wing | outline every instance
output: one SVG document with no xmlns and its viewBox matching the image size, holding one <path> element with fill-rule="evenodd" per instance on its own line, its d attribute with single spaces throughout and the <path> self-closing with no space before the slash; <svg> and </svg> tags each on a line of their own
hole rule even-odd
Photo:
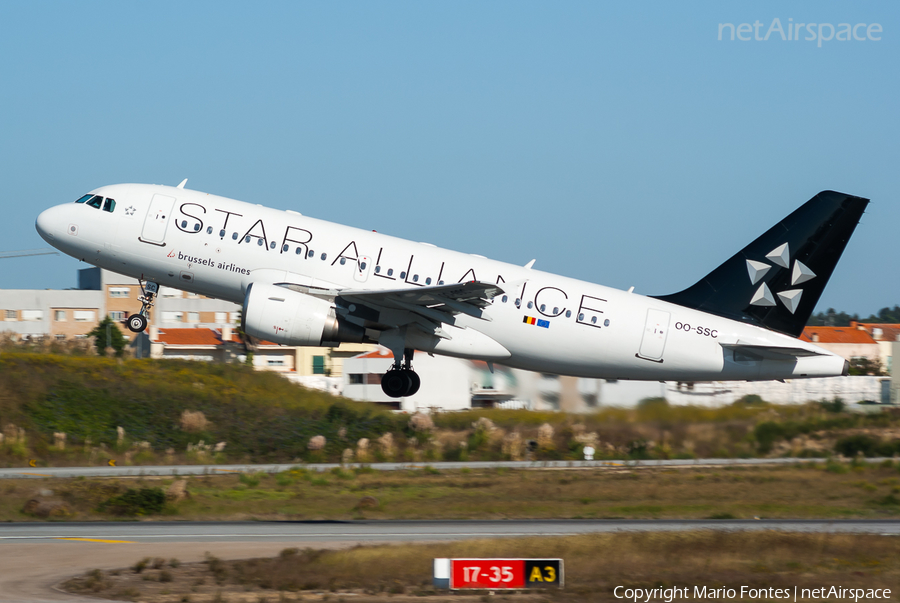
<svg viewBox="0 0 900 603">
<path fill-rule="evenodd" d="M 474 318 L 489 321 L 490 317 L 485 315 L 483 310 L 490 305 L 492 299 L 505 292 L 499 285 L 476 281 L 457 284 L 374 291 L 370 290 L 342 290 L 335 298 L 336 305 L 345 312 L 348 318 L 355 318 L 354 322 L 365 321 L 364 327 L 382 330 L 412 324 L 441 336 L 440 323 L 455 324 L 457 315 L 464 314 Z"/>
</svg>

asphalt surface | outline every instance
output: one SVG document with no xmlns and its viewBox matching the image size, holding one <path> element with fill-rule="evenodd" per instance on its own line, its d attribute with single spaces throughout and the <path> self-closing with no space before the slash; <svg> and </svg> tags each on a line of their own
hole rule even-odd
<svg viewBox="0 0 900 603">
<path fill-rule="evenodd" d="M 824 459 L 808 458 L 754 458 L 750 459 L 718 459 L 598 461 L 534 461 L 399 463 L 374 463 L 365 465 L 379 471 L 389 471 L 419 469 L 428 466 L 438 469 L 486 468 L 539 469 L 633 467 L 687 467 L 777 465 L 816 462 L 823 462 Z M 80 467 L 25 467 L 0 469 L 0 479 L 98 477 L 162 476 L 257 472 L 278 473 L 300 466 L 296 464 L 234 464 L 228 465 L 114 466 Z M 301 465 L 310 470 L 327 471 L 343 465 L 335 463 Z M 886 459 L 881 457 L 865 459 L 869 462 L 876 463 Z M 343 467 L 357 467 L 361 465 L 353 463 Z"/>
<path fill-rule="evenodd" d="M 83 603 L 94 600 L 61 592 L 54 587 L 67 578 L 95 568 L 104 570 L 125 567 L 145 557 L 176 557 L 183 562 L 201 561 L 207 551 L 225 559 L 275 555 L 285 547 L 342 548 L 360 543 L 456 540 L 471 538 L 577 534 L 634 530 L 646 531 L 707 529 L 730 530 L 774 530 L 813 532 L 863 533 L 900 536 L 900 521 L 868 520 L 821 521 L 809 520 L 510 520 L 506 521 L 360 521 L 338 522 L 209 522 L 23 523 L 0 524 L 0 603 Z"/>
<path fill-rule="evenodd" d="M 308 541 L 351 541 L 404 542 L 546 535 L 552 536 L 625 531 L 671 531 L 705 529 L 737 531 L 746 530 L 779 530 L 797 532 L 831 532 L 900 535 L 900 520 L 559 520 L 516 520 L 362 521 L 155 522 L 37 523 L 18 523 L 0 524 L 0 547 L 17 542 L 54 541 L 71 538 L 99 541 L 108 540 L 133 543 L 166 542 L 263 542 L 275 539 L 304 543 Z"/>
</svg>

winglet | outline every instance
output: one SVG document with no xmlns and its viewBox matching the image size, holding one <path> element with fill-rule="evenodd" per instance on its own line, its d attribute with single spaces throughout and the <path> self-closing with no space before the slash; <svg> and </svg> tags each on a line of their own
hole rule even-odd
<svg viewBox="0 0 900 603">
<path fill-rule="evenodd" d="M 183 189 L 185 186 L 188 180 L 186 177 L 176 188 Z"/>
<path fill-rule="evenodd" d="M 532 269 L 532 268 L 535 263 L 536 259 L 533 259 L 527 263 L 524 267 L 524 268 L 528 269 Z"/>
</svg>

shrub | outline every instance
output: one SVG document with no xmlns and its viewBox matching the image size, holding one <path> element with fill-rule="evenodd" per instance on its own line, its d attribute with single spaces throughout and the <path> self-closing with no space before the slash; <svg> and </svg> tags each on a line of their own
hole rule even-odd
<svg viewBox="0 0 900 603">
<path fill-rule="evenodd" d="M 732 405 L 740 407 L 758 407 L 767 405 L 764 399 L 760 396 L 756 394 L 746 394 L 734 402 Z"/>
<path fill-rule="evenodd" d="M 854 457 L 860 454 L 867 456 L 876 456 L 880 445 L 880 441 L 870 436 L 863 434 L 855 434 L 839 439 L 835 445 L 835 451 L 847 457 Z"/>
<path fill-rule="evenodd" d="M 126 516 L 135 516 L 159 513 L 163 510 L 166 500 L 164 491 L 160 488 L 142 488 L 138 490 L 129 488 L 123 494 L 109 498 L 98 506 L 99 512 L 108 512 L 115 515 Z"/>
<path fill-rule="evenodd" d="M 833 413 L 840 413 L 844 411 L 846 407 L 846 405 L 842 398 L 836 397 L 830 401 L 825 399 L 821 400 L 819 404 L 823 410 Z"/>
<path fill-rule="evenodd" d="M 754 429 L 754 435 L 758 444 L 759 451 L 764 454 L 771 451 L 775 442 L 786 437 L 785 429 L 783 424 L 772 421 L 767 421 L 756 425 Z"/>
<path fill-rule="evenodd" d="M 825 470 L 831 473 L 840 474 L 846 473 L 850 470 L 846 465 L 834 459 L 830 458 L 826 461 Z"/>
<path fill-rule="evenodd" d="M 240 483 L 245 485 L 251 488 L 254 488 L 258 486 L 260 482 L 260 479 L 258 475 L 253 473 L 239 473 L 239 479 Z"/>
</svg>

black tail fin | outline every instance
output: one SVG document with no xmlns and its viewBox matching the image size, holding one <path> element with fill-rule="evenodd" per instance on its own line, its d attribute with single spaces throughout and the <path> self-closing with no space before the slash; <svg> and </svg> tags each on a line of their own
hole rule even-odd
<svg viewBox="0 0 900 603">
<path fill-rule="evenodd" d="M 678 293 L 656 297 L 661 300 L 732 319 L 750 323 L 797 337 L 801 334 L 869 200 L 833 191 L 823 191 L 814 197 L 691 287 Z"/>
</svg>

